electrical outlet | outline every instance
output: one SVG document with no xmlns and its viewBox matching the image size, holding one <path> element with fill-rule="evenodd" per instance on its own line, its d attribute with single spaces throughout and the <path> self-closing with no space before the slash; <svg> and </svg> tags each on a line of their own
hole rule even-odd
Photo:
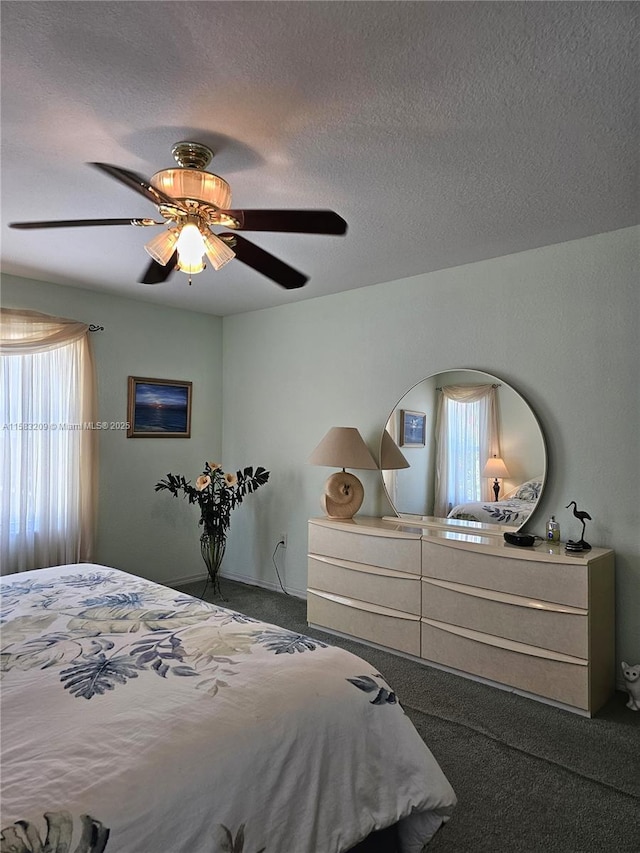
<svg viewBox="0 0 640 853">
<path fill-rule="evenodd" d="M 286 532 L 284 532 L 280 534 L 279 544 L 282 544 L 283 548 L 287 548 L 288 541 Z"/>
</svg>

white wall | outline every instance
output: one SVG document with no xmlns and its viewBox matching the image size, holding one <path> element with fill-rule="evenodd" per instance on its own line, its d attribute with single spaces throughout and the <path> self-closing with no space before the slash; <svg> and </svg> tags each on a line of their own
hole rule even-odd
<svg viewBox="0 0 640 853">
<path fill-rule="evenodd" d="M 278 586 L 271 556 L 280 532 L 288 532 L 289 548 L 277 555 L 288 591 L 303 594 L 306 584 L 307 517 L 320 514 L 319 497 L 329 469 L 309 467 L 305 459 L 331 425 L 357 426 L 375 454 L 386 417 L 404 392 L 427 375 L 458 367 L 479 369 L 500 377 L 522 394 L 538 415 L 548 443 L 549 475 L 544 497 L 529 529 L 543 534 L 546 517 L 555 513 L 565 538 L 577 538 L 581 528 L 565 506 L 573 499 L 594 517 L 585 534 L 593 545 L 612 547 L 617 553 L 618 660 L 640 661 L 640 474 L 639 311 L 638 282 L 640 229 L 633 228 L 272 309 L 224 318 L 223 444 L 225 464 L 261 464 L 271 470 L 271 482 L 236 511 L 223 573 Z M 358 472 L 367 492 L 361 514 L 381 514 L 389 512 L 377 472 Z"/>
<path fill-rule="evenodd" d="M 217 460 L 221 454 L 222 319 L 88 291 L 4 275 L 0 295 L 3 307 L 20 307 L 105 326 L 105 331 L 92 333 L 98 385 L 99 420 L 108 421 L 127 421 L 127 379 L 128 375 L 193 381 L 192 439 L 126 439 L 126 430 L 99 432 L 99 522 L 95 560 L 162 582 L 203 576 L 204 565 L 199 552 L 198 509 L 166 492 L 155 493 L 153 486 L 170 471 L 194 480 L 206 460 Z"/>
</svg>

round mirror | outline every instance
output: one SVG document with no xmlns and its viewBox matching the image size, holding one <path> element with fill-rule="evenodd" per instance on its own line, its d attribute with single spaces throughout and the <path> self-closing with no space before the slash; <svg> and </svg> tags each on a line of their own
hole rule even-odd
<svg viewBox="0 0 640 853">
<path fill-rule="evenodd" d="M 521 528 L 533 514 L 543 490 L 547 466 L 545 441 L 537 418 L 524 398 L 499 378 L 476 370 L 460 369 L 445 371 L 422 380 L 406 392 L 388 417 L 382 442 L 381 464 L 384 489 L 396 515 L 413 521 L 440 520 L 446 526 L 475 529 L 480 525 L 494 525 L 513 530 Z"/>
</svg>

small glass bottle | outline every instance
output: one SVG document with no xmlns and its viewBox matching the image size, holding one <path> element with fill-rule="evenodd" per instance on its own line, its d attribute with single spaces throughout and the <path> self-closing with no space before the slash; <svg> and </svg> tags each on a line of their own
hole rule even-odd
<svg viewBox="0 0 640 853">
<path fill-rule="evenodd" d="M 555 516 L 552 515 L 546 525 L 547 540 L 551 542 L 556 543 L 560 541 L 560 528 L 559 523 L 555 520 Z"/>
</svg>

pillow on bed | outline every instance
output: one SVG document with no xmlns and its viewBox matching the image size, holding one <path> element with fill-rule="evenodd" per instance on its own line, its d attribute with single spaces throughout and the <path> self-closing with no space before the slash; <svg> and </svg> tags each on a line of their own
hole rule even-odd
<svg viewBox="0 0 640 853">
<path fill-rule="evenodd" d="M 543 483 L 541 478 L 534 478 L 522 484 L 510 495 L 511 499 L 531 501 L 538 499 L 542 489 Z"/>
</svg>

